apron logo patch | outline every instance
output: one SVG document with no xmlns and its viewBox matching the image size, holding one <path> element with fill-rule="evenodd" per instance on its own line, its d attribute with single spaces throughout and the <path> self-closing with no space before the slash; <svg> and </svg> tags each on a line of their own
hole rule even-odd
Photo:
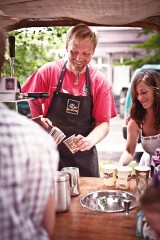
<svg viewBox="0 0 160 240">
<path fill-rule="evenodd" d="M 66 113 L 78 115 L 79 111 L 80 102 L 75 100 L 69 99 L 68 98 L 67 104 Z"/>
</svg>

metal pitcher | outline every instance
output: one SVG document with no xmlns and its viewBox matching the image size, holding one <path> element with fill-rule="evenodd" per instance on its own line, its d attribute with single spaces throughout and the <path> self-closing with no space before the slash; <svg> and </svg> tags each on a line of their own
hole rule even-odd
<svg viewBox="0 0 160 240">
<path fill-rule="evenodd" d="M 60 170 L 63 172 L 65 172 L 69 174 L 70 180 L 70 190 L 71 196 L 78 196 L 80 193 L 79 175 L 79 168 L 75 167 L 65 167 Z"/>
</svg>

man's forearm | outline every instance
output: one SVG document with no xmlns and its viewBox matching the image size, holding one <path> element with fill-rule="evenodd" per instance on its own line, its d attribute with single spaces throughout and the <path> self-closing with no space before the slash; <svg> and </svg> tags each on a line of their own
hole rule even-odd
<svg viewBox="0 0 160 240">
<path fill-rule="evenodd" d="M 32 118 L 42 115 L 43 115 L 42 106 L 38 100 L 30 100 L 29 102 L 31 114 L 32 116 Z"/>
<path fill-rule="evenodd" d="M 102 140 L 103 140 L 104 137 L 107 136 L 108 132 L 109 134 L 109 122 L 105 122 L 101 123 L 97 123 L 95 127 L 92 131 L 87 137 L 88 138 L 92 140 L 93 146 L 100 142 Z"/>
</svg>

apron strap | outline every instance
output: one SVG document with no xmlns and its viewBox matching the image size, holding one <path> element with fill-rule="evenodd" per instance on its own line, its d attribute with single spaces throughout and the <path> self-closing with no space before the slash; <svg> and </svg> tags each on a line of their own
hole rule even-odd
<svg viewBox="0 0 160 240">
<path fill-rule="evenodd" d="M 57 87 L 55 93 L 58 94 L 58 91 L 59 93 L 62 86 L 64 76 L 66 68 L 67 61 L 66 61 L 62 69 L 61 73 Z"/>
<path fill-rule="evenodd" d="M 91 96 L 91 90 L 90 85 L 90 81 L 89 68 L 87 64 L 86 72 L 86 76 L 87 88 L 87 95 L 90 96 Z"/>
<path fill-rule="evenodd" d="M 58 85 L 57 83 L 57 87 L 55 93 L 58 94 L 58 91 L 59 93 L 62 86 L 63 81 L 66 68 L 67 60 L 63 66 L 59 80 Z M 91 96 L 90 81 L 89 69 L 87 65 L 86 72 L 86 80 L 87 92 L 88 96 Z"/>
</svg>

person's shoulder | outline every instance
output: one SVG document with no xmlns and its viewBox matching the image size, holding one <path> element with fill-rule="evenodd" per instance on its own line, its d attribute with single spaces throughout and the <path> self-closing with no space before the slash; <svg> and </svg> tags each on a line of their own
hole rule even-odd
<svg viewBox="0 0 160 240">
<path fill-rule="evenodd" d="M 0 121 L 4 120 L 5 118 L 5 122 L 1 123 L 4 125 L 17 126 L 21 127 L 21 126 L 25 127 L 26 126 L 35 126 L 37 125 L 31 121 L 33 120 L 26 118 L 28 117 L 21 115 L 23 114 L 20 114 L 13 110 L 11 110 L 4 104 L 0 103 L 0 108 L 1 112 Z M 35 125 L 31 125 L 34 124 L 35 124 Z"/>
<path fill-rule="evenodd" d="M 100 89 L 111 89 L 110 83 L 109 82 L 107 78 L 103 72 L 95 66 L 89 65 L 89 70 L 90 78 L 92 86 L 95 86 L 99 88 Z"/>
<path fill-rule="evenodd" d="M 33 138 L 37 136 L 45 137 L 49 141 L 50 141 L 50 137 L 43 128 L 36 123 L 31 119 L 27 118 L 27 117 L 22 115 L 18 113 L 13 110 L 11 110 L 6 106 L 4 104 L 0 103 L 0 112 L 1 110 L 0 121 L 1 126 L 9 130 L 6 131 L 10 131 L 11 136 L 12 135 L 15 134 L 16 131 L 22 134 L 24 137 L 30 134 Z"/>
<path fill-rule="evenodd" d="M 88 66 L 89 68 L 89 72 L 91 76 L 98 80 L 99 79 L 102 81 L 106 81 L 107 83 L 107 79 L 105 75 L 97 66 L 90 65 Z"/>
<path fill-rule="evenodd" d="M 2 147 L 4 142 L 7 150 L 7 148 L 11 150 L 11 146 L 14 151 L 18 153 L 17 158 L 9 159 L 15 161 L 23 161 L 23 162 L 27 161 L 27 164 L 33 165 L 36 161 L 36 166 L 41 165 L 43 169 L 48 169 L 48 176 L 55 173 L 53 172 L 57 169 L 59 158 L 59 154 L 55 143 L 52 137 L 40 126 L 31 119 L 28 119 L 27 117 L 7 108 L 7 107 L 0 102 L 0 137 L 4 136 L 2 140 Z M 36 167 L 35 172 L 38 168 Z M 52 161 L 53 159 L 54 157 L 54 161 Z M 39 174 L 41 174 L 38 170 Z"/>
<path fill-rule="evenodd" d="M 101 74 L 101 72 L 99 68 L 95 65 L 91 64 L 88 65 L 90 73 L 99 74 Z"/>
<path fill-rule="evenodd" d="M 64 65 L 65 61 L 64 59 L 62 59 L 52 62 L 48 62 L 44 64 L 44 65 L 39 68 L 39 71 L 42 71 L 47 70 L 45 71 L 52 69 L 52 70 L 56 69 L 54 70 L 62 69 L 63 65 Z"/>
<path fill-rule="evenodd" d="M 132 129 L 134 132 L 135 129 L 140 130 L 139 126 L 138 125 L 135 120 L 130 117 L 129 116 L 128 123 L 128 127 Z"/>
</svg>

